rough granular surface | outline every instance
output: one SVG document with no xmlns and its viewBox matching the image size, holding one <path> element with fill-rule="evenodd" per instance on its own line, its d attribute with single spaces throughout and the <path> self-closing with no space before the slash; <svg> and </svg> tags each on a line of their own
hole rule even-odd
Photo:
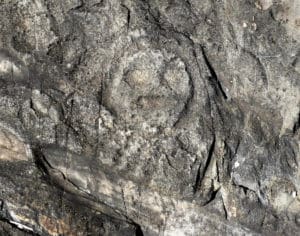
<svg viewBox="0 0 300 236">
<path fill-rule="evenodd" d="M 114 235 L 176 236 L 213 235 L 297 235 L 300 228 L 300 2 L 295 0 L 90 0 L 0 0 L 0 235 L 81 236 Z"/>
</svg>

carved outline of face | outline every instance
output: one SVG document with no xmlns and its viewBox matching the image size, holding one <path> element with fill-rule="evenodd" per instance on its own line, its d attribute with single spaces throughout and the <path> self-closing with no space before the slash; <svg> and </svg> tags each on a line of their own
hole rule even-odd
<svg viewBox="0 0 300 236">
<path fill-rule="evenodd" d="M 108 104 L 115 112 L 129 123 L 133 122 L 135 123 L 145 122 L 153 126 L 168 125 L 172 125 L 177 120 L 180 113 L 183 109 L 188 98 L 190 90 L 190 79 L 185 69 L 185 64 L 178 58 L 164 52 L 147 49 L 149 50 L 139 51 L 131 55 L 126 54 L 112 70 L 110 83 L 105 97 Z"/>
</svg>

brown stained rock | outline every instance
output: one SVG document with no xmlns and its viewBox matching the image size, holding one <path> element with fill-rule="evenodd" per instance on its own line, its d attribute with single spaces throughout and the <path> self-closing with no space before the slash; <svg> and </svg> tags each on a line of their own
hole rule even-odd
<svg viewBox="0 0 300 236">
<path fill-rule="evenodd" d="M 75 232 L 70 224 L 72 222 L 67 222 L 66 219 L 55 219 L 55 218 L 44 215 L 40 215 L 39 218 L 39 223 L 42 227 L 49 235 L 54 236 L 64 235 L 69 236 L 80 236 L 85 234 L 76 231 Z"/>
</svg>

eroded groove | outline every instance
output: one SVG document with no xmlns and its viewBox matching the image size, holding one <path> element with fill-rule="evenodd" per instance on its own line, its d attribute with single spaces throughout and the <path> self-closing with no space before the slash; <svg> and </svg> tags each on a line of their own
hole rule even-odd
<svg viewBox="0 0 300 236">
<path fill-rule="evenodd" d="M 258 56 L 254 53 L 250 51 L 245 49 L 246 48 L 242 48 L 245 52 L 249 54 L 257 63 L 261 73 L 260 78 L 262 80 L 265 87 L 268 87 L 268 80 L 266 70 L 259 56 Z"/>
<path fill-rule="evenodd" d="M 202 168 L 201 162 L 198 167 L 197 172 L 196 179 L 193 187 L 194 193 L 195 195 L 196 193 L 197 192 L 202 178 L 201 171 L 201 166 Z"/>
<path fill-rule="evenodd" d="M 192 76 L 191 75 L 187 68 L 185 68 L 185 71 L 188 73 L 189 77 L 189 87 L 190 89 L 188 97 L 185 103 L 184 102 L 184 107 L 183 109 L 178 116 L 177 120 L 176 121 L 173 126 L 173 127 L 177 127 L 180 122 L 188 113 L 190 109 L 191 104 L 193 101 L 195 91 L 195 87 Z"/>
<path fill-rule="evenodd" d="M 216 140 L 215 135 L 213 138 L 212 144 L 211 144 L 209 149 L 207 158 L 205 164 L 203 168 L 202 173 L 201 172 L 201 164 L 200 164 L 198 169 L 197 174 L 196 180 L 194 186 L 194 193 L 197 193 L 202 184 L 203 181 L 207 172 L 211 162 L 214 157 L 215 146 Z"/>
<path fill-rule="evenodd" d="M 216 138 L 214 135 L 212 142 L 212 143 L 209 149 L 208 155 L 203 171 L 203 177 L 207 171 L 210 164 L 214 156 L 215 146 L 216 142 Z"/>
<path fill-rule="evenodd" d="M 298 39 L 284 31 L 286 25 L 291 26 L 291 18 L 277 20 L 288 12 L 296 10 L 292 6 L 281 7 L 276 3 L 266 11 L 262 1 L 272 4 L 269 0 L 238 1 L 233 8 L 232 1 L 160 0 L 89 0 L 48 1 L 36 0 L 32 1 L 8 1 L 1 3 L 0 26 L 0 43 L 7 51 L 0 60 L 0 124 L 9 128 L 26 143 L 26 160 L 7 158 L 8 154 L 14 156 L 13 138 L 9 139 L 0 134 L 0 146 L 4 147 L 0 155 L 0 182 L 3 186 L 0 191 L 0 217 L 24 226 L 28 225 L 40 234 L 55 235 L 129 235 L 160 234 L 169 235 L 230 234 L 249 235 L 258 232 L 269 235 L 283 232 L 289 235 L 297 235 L 300 222 L 298 198 L 297 165 L 300 116 L 297 112 L 299 61 Z M 9 235 L 16 231 L 11 226 L 0 222 Z M 42 96 L 35 96 L 33 89 L 39 90 Z M 275 213 L 273 218 L 265 213 L 269 210 Z M 76 233 L 65 232 L 65 226 Z"/>
<path fill-rule="evenodd" d="M 127 29 L 131 28 L 130 27 L 131 17 L 131 11 L 125 4 L 121 4 L 121 5 L 127 12 Z"/>
<path fill-rule="evenodd" d="M 202 205 L 202 207 L 206 206 L 213 202 L 215 200 L 220 189 L 218 189 L 216 190 L 211 192 L 210 195 L 209 199 Z"/>
<path fill-rule="evenodd" d="M 295 123 L 293 127 L 293 134 L 296 134 L 298 131 L 300 127 L 300 113 L 299 111 L 297 121 Z"/>
<path fill-rule="evenodd" d="M 227 97 L 226 93 L 223 88 L 219 79 L 213 67 L 208 58 L 204 48 L 203 46 L 200 46 L 204 60 L 208 68 L 211 75 L 210 77 L 212 85 L 215 87 L 217 94 L 221 93 L 222 96 L 226 101 L 228 97 Z"/>
<path fill-rule="evenodd" d="M 228 219 L 228 214 L 225 203 L 224 204 L 224 200 L 222 196 L 222 204 L 225 215 L 225 219 Z"/>
</svg>

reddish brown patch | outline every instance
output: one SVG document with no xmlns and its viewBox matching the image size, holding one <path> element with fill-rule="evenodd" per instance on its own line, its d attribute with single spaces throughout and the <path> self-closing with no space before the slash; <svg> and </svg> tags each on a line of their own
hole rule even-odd
<svg viewBox="0 0 300 236">
<path fill-rule="evenodd" d="M 51 218 L 47 216 L 43 215 L 40 215 L 39 218 L 39 222 L 45 231 L 52 236 L 66 235 L 67 236 L 74 236 L 83 235 L 78 232 L 75 232 L 75 231 L 69 223 L 62 219 L 59 219 Z"/>
</svg>

